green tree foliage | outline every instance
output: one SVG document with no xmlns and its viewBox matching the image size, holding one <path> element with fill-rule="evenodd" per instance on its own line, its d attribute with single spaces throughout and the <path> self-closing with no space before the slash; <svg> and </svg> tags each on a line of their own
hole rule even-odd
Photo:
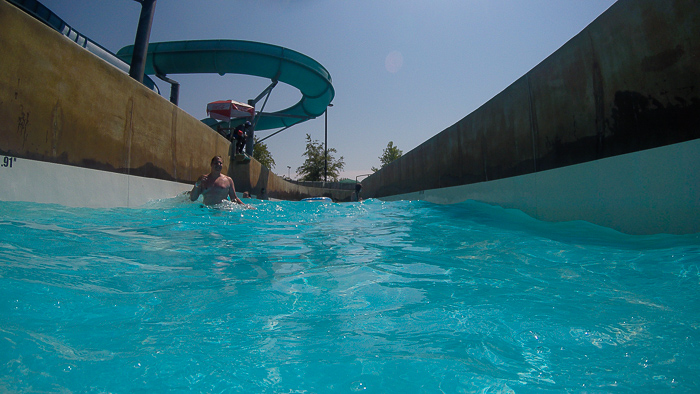
<svg viewBox="0 0 700 394">
<path fill-rule="evenodd" d="M 253 158 L 269 169 L 273 169 L 275 166 L 275 162 L 266 144 L 258 141 L 256 136 L 253 152 Z"/>
<path fill-rule="evenodd" d="M 390 141 L 387 146 L 388 147 L 383 150 L 383 154 L 379 158 L 382 164 L 380 168 L 371 167 L 372 171 L 375 172 L 384 167 L 393 161 L 401 157 L 403 153 L 398 147 L 393 144 L 393 141 Z"/>
<path fill-rule="evenodd" d="M 324 148 L 323 144 L 316 140 L 312 141 L 310 135 L 306 133 L 306 152 L 302 155 L 307 157 L 302 166 L 298 167 L 296 171 L 301 177 L 300 180 L 305 181 L 324 181 L 324 169 L 325 161 Z M 327 170 L 328 180 L 337 181 L 341 170 L 345 167 L 342 155 L 337 161 L 332 154 L 337 152 L 335 148 L 328 148 L 328 166 Z"/>
</svg>

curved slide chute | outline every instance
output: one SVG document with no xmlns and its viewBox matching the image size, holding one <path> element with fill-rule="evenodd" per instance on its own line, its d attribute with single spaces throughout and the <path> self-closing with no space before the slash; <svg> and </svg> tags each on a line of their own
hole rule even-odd
<svg viewBox="0 0 700 394">
<path fill-rule="evenodd" d="M 264 130 L 287 127 L 323 115 L 335 94 L 330 74 L 323 66 L 309 57 L 289 49 L 273 45 L 256 42 L 235 40 L 194 40 L 153 43 L 149 44 L 145 69 L 145 73 L 151 75 L 206 73 L 215 73 L 222 75 L 230 73 L 256 76 L 286 83 L 300 90 L 302 97 L 300 101 L 291 107 L 273 113 L 262 113 L 256 125 L 256 130 Z M 120 49 L 116 55 L 129 64 L 133 53 L 133 45 Z"/>
</svg>

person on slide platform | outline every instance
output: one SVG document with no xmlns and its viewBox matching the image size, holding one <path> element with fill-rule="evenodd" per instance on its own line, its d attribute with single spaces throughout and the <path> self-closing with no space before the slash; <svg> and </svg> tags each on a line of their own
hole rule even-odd
<svg viewBox="0 0 700 394">
<path fill-rule="evenodd" d="M 233 137 L 236 141 L 236 154 L 244 154 L 244 149 L 246 145 L 247 141 L 247 136 L 248 128 L 251 127 L 251 123 L 247 120 L 245 123 L 240 125 L 235 128 L 233 133 Z"/>
</svg>

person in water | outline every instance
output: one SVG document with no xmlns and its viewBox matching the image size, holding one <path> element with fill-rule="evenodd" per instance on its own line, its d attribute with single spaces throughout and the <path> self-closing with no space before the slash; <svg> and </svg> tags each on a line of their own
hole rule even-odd
<svg viewBox="0 0 700 394">
<path fill-rule="evenodd" d="M 204 204 L 209 205 L 215 205 L 224 201 L 229 197 L 235 203 L 245 205 L 236 195 L 234 183 L 232 179 L 228 176 L 221 174 L 223 163 L 221 156 L 214 156 L 211 161 L 211 173 L 200 176 L 190 193 L 190 197 L 191 201 L 196 201 L 202 194 Z"/>
<path fill-rule="evenodd" d="M 362 198 L 360 197 L 361 189 L 362 191 L 362 186 L 360 183 L 356 183 L 355 187 L 355 191 L 351 196 L 351 201 L 354 202 L 358 202 L 362 201 Z"/>
</svg>

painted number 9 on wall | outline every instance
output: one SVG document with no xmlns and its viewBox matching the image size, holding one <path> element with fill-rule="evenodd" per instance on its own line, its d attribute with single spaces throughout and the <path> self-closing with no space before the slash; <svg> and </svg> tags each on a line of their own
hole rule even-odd
<svg viewBox="0 0 700 394">
<path fill-rule="evenodd" d="M 13 157 L 8 156 L 4 156 L 2 161 L 2 165 L 1 163 L 0 166 L 12 168 L 14 161 L 15 163 L 17 159 Z"/>
</svg>

